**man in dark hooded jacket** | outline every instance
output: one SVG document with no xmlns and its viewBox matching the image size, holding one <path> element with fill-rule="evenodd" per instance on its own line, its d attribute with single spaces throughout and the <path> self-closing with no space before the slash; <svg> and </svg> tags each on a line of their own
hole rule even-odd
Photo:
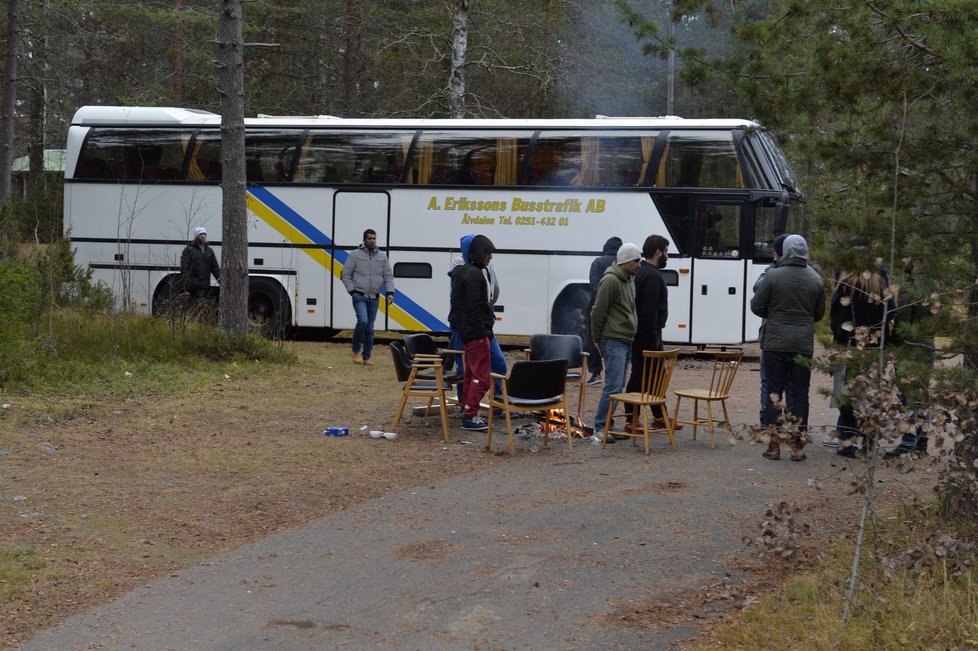
<svg viewBox="0 0 978 651">
<path fill-rule="evenodd" d="M 196 227 L 194 231 L 194 239 L 185 248 L 181 257 L 181 279 L 186 290 L 195 299 L 205 298 L 210 289 L 210 276 L 213 275 L 216 280 L 220 282 L 221 269 L 214 252 L 207 242 L 207 230 L 202 227 Z"/>
<path fill-rule="evenodd" d="M 490 340 L 495 319 L 490 301 L 490 280 L 487 269 L 494 249 L 492 242 L 485 235 L 476 235 L 470 243 L 466 263 L 455 270 L 452 276 L 451 309 L 453 324 L 459 335 L 465 351 L 465 370 L 463 384 L 463 407 L 462 428 L 468 430 L 488 430 L 488 424 L 479 414 L 481 400 L 490 386 Z"/>
<path fill-rule="evenodd" d="M 765 320 L 761 338 L 762 360 L 769 393 L 765 398 L 766 420 L 770 426 L 778 423 L 778 411 L 775 407 L 770 395 L 781 396 L 788 385 L 793 398 L 793 408 L 790 413 L 799 420 L 801 434 L 806 432 L 809 412 L 809 393 L 811 369 L 808 364 L 798 362 L 797 358 L 810 359 L 814 351 L 814 325 L 823 317 L 825 310 L 824 284 L 819 277 L 808 268 L 809 249 L 806 240 L 800 235 L 789 235 L 783 242 L 783 256 L 774 268 L 766 272 L 764 281 L 760 283 L 750 302 L 751 312 Z M 798 461 L 805 460 L 803 436 L 796 436 L 791 443 L 791 460 Z M 772 460 L 780 459 L 780 443 L 773 440 L 762 456 Z"/>
<path fill-rule="evenodd" d="M 608 239 L 603 246 L 602 254 L 592 261 L 589 277 L 590 301 L 587 314 L 590 315 L 593 308 L 599 282 L 610 265 L 616 262 L 617 251 L 622 246 L 622 241 L 619 237 L 615 236 Z M 587 332 L 584 338 L 585 351 L 589 353 L 588 360 L 588 370 L 590 374 L 588 381 L 589 386 L 599 384 L 603 366 L 601 357 L 594 345 L 590 330 L 590 319 L 587 318 Z"/>
</svg>

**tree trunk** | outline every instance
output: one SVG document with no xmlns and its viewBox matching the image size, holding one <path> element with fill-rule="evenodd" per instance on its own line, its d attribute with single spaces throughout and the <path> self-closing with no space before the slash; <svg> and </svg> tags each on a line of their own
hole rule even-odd
<svg viewBox="0 0 978 651">
<path fill-rule="evenodd" d="M 449 116 L 456 119 L 465 117 L 466 110 L 465 85 L 465 70 L 467 51 L 467 23 L 470 0 L 458 0 L 452 19 L 451 46 L 451 56 L 449 86 Z"/>
<path fill-rule="evenodd" d="M 30 88 L 29 139 L 28 151 L 29 161 L 26 188 L 27 193 L 46 188 L 47 180 L 45 165 L 47 114 L 47 85 L 49 77 L 47 44 L 48 34 L 46 29 L 31 30 L 31 62 L 35 70 Z M 41 0 L 35 4 L 35 9 L 41 17 L 47 16 L 48 8 L 48 0 Z M 51 241 L 59 235 L 55 233 L 37 234 Z"/>
<path fill-rule="evenodd" d="M 243 34 L 241 0 L 223 0 L 218 33 L 222 127 L 222 211 L 221 286 L 219 312 L 219 329 L 223 336 L 237 336 L 248 332 L 247 308 L 248 292 L 247 250 L 246 185 L 244 145 Z"/>
<path fill-rule="evenodd" d="M 347 0 L 346 7 L 346 45 L 343 60 L 343 77 L 344 103 L 347 113 L 346 118 L 360 115 L 358 97 L 358 81 L 360 62 L 360 15 L 359 8 L 360 0 Z"/>
<path fill-rule="evenodd" d="M 9 0 L 8 9 L 6 43 L 2 105 L 0 109 L 0 201 L 6 201 L 10 194 L 16 98 L 17 57 L 20 8 L 19 0 Z M 6 239 L 8 228 L 6 217 L 3 222 L 3 231 L 2 236 Z"/>
</svg>

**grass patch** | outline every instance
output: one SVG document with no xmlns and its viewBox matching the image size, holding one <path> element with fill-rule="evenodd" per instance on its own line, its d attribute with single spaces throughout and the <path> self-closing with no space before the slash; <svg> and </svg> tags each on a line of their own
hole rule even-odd
<svg viewBox="0 0 978 651">
<path fill-rule="evenodd" d="M 975 567 L 974 552 L 957 549 L 954 559 L 932 532 L 944 530 L 953 539 L 963 538 L 966 532 L 954 531 L 932 513 L 908 510 L 883 522 L 870 545 L 876 553 L 864 559 L 860 582 L 848 624 L 843 628 L 841 619 L 853 550 L 851 542 L 842 542 L 827 551 L 822 561 L 810 573 L 791 578 L 777 593 L 761 599 L 757 604 L 711 632 L 707 642 L 695 649 L 902 649 L 959 649 L 978 648 L 978 571 Z"/>
<path fill-rule="evenodd" d="M 111 315 L 91 314 L 78 310 L 60 310 L 52 314 L 46 326 L 47 333 L 39 339 L 31 376 L 14 390 L 24 394 L 34 391 L 53 391 L 66 394 L 115 393 L 138 395 L 156 395 L 195 386 L 199 383 L 221 378 L 232 369 L 238 374 L 251 371 L 265 363 L 291 365 L 297 358 L 279 343 L 268 341 L 254 334 L 231 338 L 222 336 L 214 327 L 201 324 L 187 324 L 176 334 L 165 321 L 126 313 Z"/>
</svg>

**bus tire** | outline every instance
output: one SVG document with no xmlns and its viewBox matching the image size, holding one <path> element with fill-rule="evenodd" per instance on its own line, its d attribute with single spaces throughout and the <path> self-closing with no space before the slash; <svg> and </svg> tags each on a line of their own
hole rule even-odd
<svg viewBox="0 0 978 651">
<path fill-rule="evenodd" d="M 151 314 L 155 317 L 162 317 L 172 315 L 175 307 L 177 299 L 182 290 L 180 284 L 181 274 L 171 274 L 164 277 L 157 286 L 152 299 L 151 306 Z"/>
<path fill-rule="evenodd" d="M 589 339 L 590 299 L 590 293 L 588 285 L 579 284 L 566 287 L 558 296 L 553 307 L 551 317 L 551 334 L 574 334 L 580 336 L 583 343 Z"/>
<path fill-rule="evenodd" d="M 266 277 L 249 277 L 248 307 L 248 317 L 251 328 L 267 338 L 283 338 L 288 334 L 291 324 L 291 307 L 287 292 L 279 282 Z"/>
</svg>

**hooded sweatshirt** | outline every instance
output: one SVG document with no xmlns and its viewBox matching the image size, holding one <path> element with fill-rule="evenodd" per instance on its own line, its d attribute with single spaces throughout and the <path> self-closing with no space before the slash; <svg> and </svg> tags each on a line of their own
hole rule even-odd
<svg viewBox="0 0 978 651">
<path fill-rule="evenodd" d="M 455 269 L 452 274 L 451 309 L 450 318 L 458 331 L 463 343 L 491 336 L 495 318 L 489 298 L 490 294 L 488 273 L 482 265 L 482 259 L 487 252 L 492 252 L 495 247 L 485 235 L 475 235 L 469 243 L 465 264 Z"/>
<path fill-rule="evenodd" d="M 592 297 L 596 294 L 599 282 L 610 265 L 616 262 L 616 253 L 623 243 L 619 237 L 611 237 L 606 242 L 602 250 L 602 254 L 593 261 L 591 265 L 589 279 L 591 293 Z"/>
<path fill-rule="evenodd" d="M 783 256 L 774 268 L 768 271 L 751 300 L 751 312 L 766 320 L 761 333 L 761 350 L 813 355 L 814 350 L 814 325 L 823 317 L 825 310 L 824 285 L 818 275 L 808 268 L 809 251 L 806 240 L 798 235 L 790 235 L 784 240 Z"/>
<path fill-rule="evenodd" d="M 594 340 L 609 339 L 631 344 L 635 336 L 637 328 L 637 319 L 635 303 L 635 285 L 621 270 L 618 264 L 613 264 L 606 269 L 599 285 L 591 315 L 591 332 Z"/>
</svg>

